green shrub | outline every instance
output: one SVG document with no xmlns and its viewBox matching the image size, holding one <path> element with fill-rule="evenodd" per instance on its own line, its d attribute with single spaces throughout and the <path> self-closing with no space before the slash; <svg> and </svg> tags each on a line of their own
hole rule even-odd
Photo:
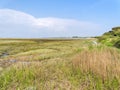
<svg viewBox="0 0 120 90">
<path fill-rule="evenodd" d="M 115 47 L 120 48 L 120 40 L 118 41 L 114 44 Z"/>
</svg>

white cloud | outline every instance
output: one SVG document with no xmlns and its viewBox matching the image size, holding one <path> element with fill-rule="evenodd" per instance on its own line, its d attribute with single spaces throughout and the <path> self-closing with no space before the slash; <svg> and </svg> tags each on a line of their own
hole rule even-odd
<svg viewBox="0 0 120 90">
<path fill-rule="evenodd" d="M 5 24 L 3 23 L 7 24 L 5 23 L 18 24 L 22 24 L 31 25 L 36 22 L 36 18 L 35 18 L 32 16 L 28 14 L 18 11 L 7 9 L 0 9 L 0 23 L 1 23 Z"/>
<path fill-rule="evenodd" d="M 0 33 L 1 31 L 0 37 L 39 37 L 62 36 L 74 36 L 72 35 L 86 36 L 97 35 L 97 32 L 100 27 L 99 25 L 94 23 L 90 22 L 81 21 L 72 19 L 66 19 L 50 17 L 44 18 L 36 18 L 33 16 L 26 13 L 9 9 L 0 9 Z"/>
</svg>

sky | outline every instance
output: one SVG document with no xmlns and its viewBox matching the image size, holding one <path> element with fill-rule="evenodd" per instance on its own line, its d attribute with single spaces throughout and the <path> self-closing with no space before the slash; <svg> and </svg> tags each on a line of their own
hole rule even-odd
<svg viewBox="0 0 120 90">
<path fill-rule="evenodd" d="M 112 27 L 120 26 L 120 19 L 119 21 L 120 15 L 120 0 L 0 0 L 0 38 L 39 38 L 44 37 L 67 37 L 78 36 L 82 37 L 97 36 L 101 35 L 106 32 L 110 30 L 111 30 Z"/>
</svg>

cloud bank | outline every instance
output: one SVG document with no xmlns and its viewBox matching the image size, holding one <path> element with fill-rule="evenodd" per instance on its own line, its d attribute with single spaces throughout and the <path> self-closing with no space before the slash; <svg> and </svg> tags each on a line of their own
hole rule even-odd
<svg viewBox="0 0 120 90">
<path fill-rule="evenodd" d="M 22 12 L 14 10 L 8 9 L 0 9 L 0 37 L 14 37 L 21 38 L 19 37 L 26 38 L 31 38 L 48 37 L 66 37 L 78 35 L 79 36 L 93 36 L 98 35 L 100 29 L 100 25 L 97 24 L 92 22 L 82 21 L 71 19 L 67 19 L 51 17 L 41 18 L 37 18 L 29 14 Z"/>
</svg>

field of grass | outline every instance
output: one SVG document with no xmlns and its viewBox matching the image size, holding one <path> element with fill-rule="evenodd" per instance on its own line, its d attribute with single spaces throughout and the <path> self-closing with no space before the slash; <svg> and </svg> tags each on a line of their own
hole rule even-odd
<svg viewBox="0 0 120 90">
<path fill-rule="evenodd" d="M 0 39 L 0 90 L 119 90 L 120 88 L 120 50 L 113 47 L 108 47 L 100 44 L 98 45 L 94 45 L 93 41 L 96 41 L 96 39 Z"/>
</svg>

